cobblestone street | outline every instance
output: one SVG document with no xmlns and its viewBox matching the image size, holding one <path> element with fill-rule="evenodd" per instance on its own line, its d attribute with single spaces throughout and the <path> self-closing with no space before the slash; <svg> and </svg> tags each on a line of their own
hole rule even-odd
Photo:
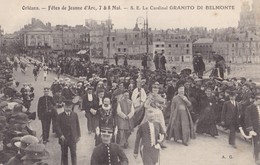
<svg viewBox="0 0 260 165">
<path fill-rule="evenodd" d="M 220 136 L 216 139 L 208 136 L 202 135 L 197 135 L 196 139 L 191 141 L 188 147 L 182 145 L 171 141 L 166 141 L 167 148 L 161 151 L 160 156 L 160 165 L 176 164 L 173 162 L 178 162 L 178 164 L 197 165 L 245 165 L 245 161 L 249 165 L 253 165 L 254 163 L 252 155 L 252 149 L 250 144 L 239 138 L 237 140 L 237 144 L 238 148 L 236 150 L 228 145 L 228 137 L 226 133 L 219 132 Z M 94 148 L 94 134 L 89 135 L 86 130 L 86 119 L 83 113 L 76 108 L 75 110 L 79 116 L 82 135 L 81 139 L 77 146 L 78 165 L 86 165 L 90 164 L 90 160 L 93 148 Z M 21 84 L 26 83 L 31 83 L 35 89 L 35 97 L 32 103 L 31 111 L 36 111 L 37 103 L 39 97 L 43 95 L 43 87 L 48 86 L 54 81 L 55 76 L 52 72 L 48 74 L 47 81 L 43 81 L 43 74 L 42 72 L 39 74 L 38 81 L 34 81 L 32 70 L 32 66 L 30 66 L 25 74 L 21 73 L 18 68 L 18 71 L 14 71 L 14 76 L 16 80 L 21 82 Z M 50 143 L 47 143 L 47 148 L 51 155 L 50 159 L 48 162 L 52 165 L 56 165 L 60 164 L 60 146 L 58 143 L 58 139 L 51 133 Z M 124 150 L 128 158 L 131 165 L 142 165 L 141 159 L 139 154 L 137 159 L 134 159 L 133 154 L 133 149 L 136 132 L 136 128 L 135 131 L 130 138 L 130 144 L 128 149 Z M 40 122 L 37 118 L 33 123 L 33 127 L 37 132 L 37 137 L 41 138 L 40 137 L 41 133 L 41 126 Z"/>
</svg>

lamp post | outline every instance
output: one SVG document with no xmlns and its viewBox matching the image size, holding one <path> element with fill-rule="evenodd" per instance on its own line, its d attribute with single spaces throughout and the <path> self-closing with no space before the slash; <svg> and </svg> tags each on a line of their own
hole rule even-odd
<svg viewBox="0 0 260 165">
<path fill-rule="evenodd" d="M 143 30 L 144 28 L 144 35 L 146 38 L 146 54 L 148 57 L 149 53 L 149 36 L 148 21 L 148 16 L 146 11 L 146 19 L 142 17 L 138 17 L 136 20 L 137 24 L 139 21 L 140 20 L 142 20 L 144 25 Z"/>
<path fill-rule="evenodd" d="M 2 40 L 2 35 L 3 31 L 1 27 L 1 24 L 0 27 L 0 55 L 2 52 L 3 45 Z"/>
<path fill-rule="evenodd" d="M 110 35 L 112 26 L 110 17 L 110 13 L 109 15 L 108 22 L 108 61 L 107 61 L 109 65 L 110 55 Z"/>
</svg>

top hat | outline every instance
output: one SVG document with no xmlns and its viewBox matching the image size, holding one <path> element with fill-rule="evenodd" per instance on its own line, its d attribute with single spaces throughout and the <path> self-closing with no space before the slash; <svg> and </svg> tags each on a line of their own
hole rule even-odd
<svg viewBox="0 0 260 165">
<path fill-rule="evenodd" d="M 39 144 L 35 143 L 36 144 L 32 144 L 28 146 L 25 150 L 26 152 L 25 156 L 24 156 L 20 159 L 25 160 L 39 160 L 48 159 L 50 156 L 49 152 L 46 150 L 44 145 L 43 144 Z"/>
</svg>

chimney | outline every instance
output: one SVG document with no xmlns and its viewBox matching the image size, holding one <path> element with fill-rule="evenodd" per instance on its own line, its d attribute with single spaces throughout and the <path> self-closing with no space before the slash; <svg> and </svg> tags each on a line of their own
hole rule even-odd
<svg viewBox="0 0 260 165">
<path fill-rule="evenodd" d="M 36 22 L 36 19 L 34 18 L 32 18 L 31 23 L 33 26 Z"/>
</svg>

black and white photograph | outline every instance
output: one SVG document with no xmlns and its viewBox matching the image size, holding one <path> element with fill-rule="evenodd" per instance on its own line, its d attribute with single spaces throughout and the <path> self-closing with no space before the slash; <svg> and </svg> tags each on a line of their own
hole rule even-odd
<svg viewBox="0 0 260 165">
<path fill-rule="evenodd" d="M 260 165 L 260 0 L 95 0 L 0 0 L 0 165 L 171 165 Z"/>
</svg>

